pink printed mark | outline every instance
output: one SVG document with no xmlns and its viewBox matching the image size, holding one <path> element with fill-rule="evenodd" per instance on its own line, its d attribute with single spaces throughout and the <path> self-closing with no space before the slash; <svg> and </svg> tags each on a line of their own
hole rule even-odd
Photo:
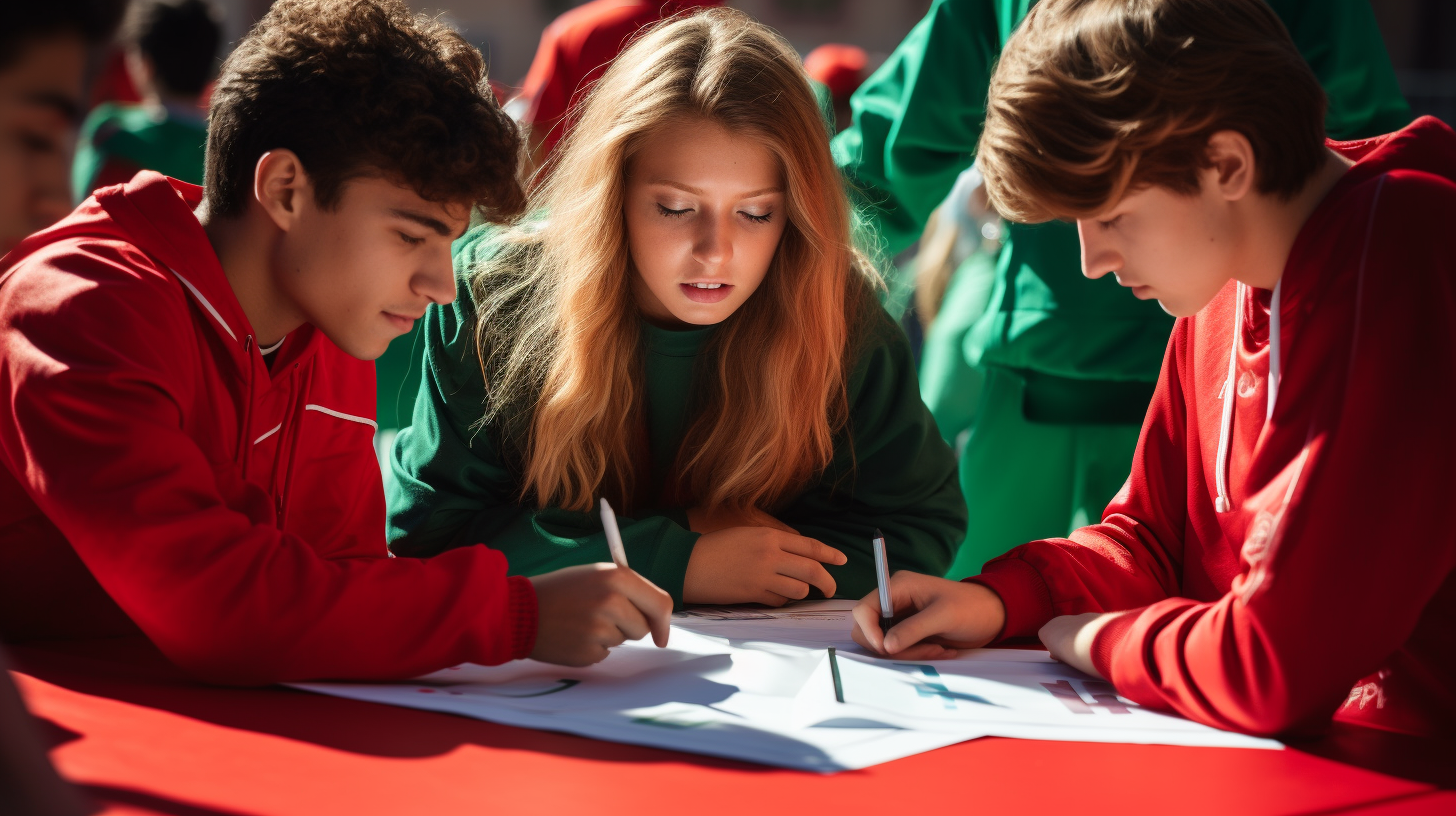
<svg viewBox="0 0 1456 816">
<path fill-rule="evenodd" d="M 1112 685 L 1102 681 L 1085 681 L 1084 686 L 1094 702 L 1088 703 L 1076 690 L 1069 681 L 1064 680 L 1053 683 L 1041 682 L 1044 688 L 1067 707 L 1073 714 L 1094 714 L 1097 708 L 1103 709 L 1113 714 L 1131 714 L 1131 709 L 1127 704 L 1119 700 Z"/>
<path fill-rule="evenodd" d="M 425 694 L 435 693 L 435 689 L 425 688 L 421 688 L 417 690 L 420 693 L 427 693 Z"/>
</svg>

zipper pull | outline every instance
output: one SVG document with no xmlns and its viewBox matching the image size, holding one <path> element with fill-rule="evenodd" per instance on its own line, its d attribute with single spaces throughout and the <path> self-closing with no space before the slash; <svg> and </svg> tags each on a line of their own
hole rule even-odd
<svg viewBox="0 0 1456 816">
<path fill-rule="evenodd" d="M 244 348 L 245 354 L 250 353 L 253 347 L 253 335 L 246 335 L 244 342 Z"/>
</svg>

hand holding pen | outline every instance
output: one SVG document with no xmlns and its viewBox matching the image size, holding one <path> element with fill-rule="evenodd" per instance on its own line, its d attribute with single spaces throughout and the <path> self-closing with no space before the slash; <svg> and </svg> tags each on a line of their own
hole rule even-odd
<svg viewBox="0 0 1456 816">
<path fill-rule="evenodd" d="M 873 543 L 876 557 L 877 589 L 863 597 L 853 610 L 854 627 L 851 635 L 857 643 L 877 653 L 902 659 L 917 660 L 955 657 L 958 650 L 985 646 L 1001 632 L 1005 621 L 1005 608 L 997 594 L 981 584 L 956 582 L 937 577 L 902 571 L 889 576 L 887 548 L 883 535 L 877 530 Z"/>
</svg>

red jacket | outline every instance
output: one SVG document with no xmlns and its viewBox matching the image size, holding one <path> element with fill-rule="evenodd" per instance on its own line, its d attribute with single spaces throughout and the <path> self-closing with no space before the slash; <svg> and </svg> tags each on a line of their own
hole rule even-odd
<svg viewBox="0 0 1456 816">
<path fill-rule="evenodd" d="M 493 664 L 528 655 L 535 641 L 535 596 L 527 579 L 507 578 L 505 557 L 485 547 L 464 548 L 429 560 L 387 558 L 381 478 L 373 448 L 375 392 L 373 364 L 352 358 L 307 324 L 287 336 L 269 371 L 260 355 L 249 324 L 193 211 L 202 190 L 146 171 L 126 185 L 101 189 L 63 222 L 22 242 L 0 265 L 0 615 L 0 630 L 7 638 L 92 637 L 141 630 L 181 667 L 220 683 L 254 683 L 311 678 L 400 678 L 467 661 Z"/>
<path fill-rule="evenodd" d="M 615 58 L 627 47 L 638 32 L 670 16 L 697 8 L 722 5 L 722 0 L 592 0 L 561 15 L 546 28 L 528 73 L 523 82 L 522 98 L 528 100 L 528 107 L 521 121 L 534 127 L 550 126 L 542 140 L 541 159 L 548 156 L 569 125 L 566 115 L 583 98 L 593 82 L 602 76 Z"/>
<path fill-rule="evenodd" d="M 1126 610 L 1102 630 L 1092 648 L 1094 663 L 1126 698 L 1216 726 L 1260 734 L 1317 729 L 1335 718 L 1417 734 L 1456 734 L 1456 533 L 1450 517 L 1456 487 L 1456 267 L 1456 132 L 1427 117 L 1392 135 L 1329 146 L 1357 161 L 1310 216 L 1292 249 L 1281 283 L 1281 375 L 1272 416 L 1267 420 L 1270 292 L 1229 284 L 1200 314 L 1177 321 L 1129 478 L 1099 523 L 1061 539 L 1028 543 L 989 563 L 977 580 L 998 592 L 1008 608 L 1004 636 L 1032 635 L 1053 615 Z M 1220 439 L 1228 442 L 1225 494 L 1232 510 L 1218 513 Z M 1232 399 L 1231 433 L 1224 434 L 1223 399 Z"/>
</svg>

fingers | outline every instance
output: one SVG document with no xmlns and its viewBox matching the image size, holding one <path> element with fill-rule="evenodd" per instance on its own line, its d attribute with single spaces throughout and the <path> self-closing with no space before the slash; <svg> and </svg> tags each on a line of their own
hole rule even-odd
<svg viewBox="0 0 1456 816">
<path fill-rule="evenodd" d="M 807 585 L 811 585 L 819 589 L 826 598 L 832 598 L 837 588 L 836 582 L 819 561 L 787 553 L 783 553 L 774 565 L 777 575 Z M 808 594 L 806 585 L 804 594 L 796 597 L 801 598 Z"/>
<path fill-rule="evenodd" d="M 606 609 L 608 619 L 621 635 L 623 640 L 607 645 L 614 646 L 625 641 L 634 641 L 642 638 L 651 630 L 646 616 L 628 599 L 623 595 L 616 595 Z"/>
<path fill-rule="evenodd" d="M 946 625 L 942 618 L 941 609 L 932 605 L 906 618 L 885 633 L 884 647 L 887 652 L 895 654 L 930 637 L 942 634 L 946 631 Z"/>
<path fill-rule="evenodd" d="M 847 563 L 847 558 L 843 553 L 816 540 L 802 536 L 785 534 L 780 538 L 779 546 L 783 551 L 824 563 L 835 565 L 842 565 Z"/>
<path fill-rule="evenodd" d="M 619 568 L 617 577 L 619 589 L 640 615 L 644 629 L 631 639 L 641 638 L 648 630 L 652 633 L 654 642 L 658 647 L 665 647 L 668 643 L 673 602 L 670 595 L 632 570 Z"/>
<path fill-rule="evenodd" d="M 891 653 L 892 657 L 898 660 L 907 660 L 911 661 L 949 659 L 959 656 L 959 652 L 936 643 L 920 642 L 900 652 Z"/>
<path fill-rule="evenodd" d="M 789 602 L 790 598 L 771 591 L 765 590 L 756 602 L 775 608 L 780 607 Z"/>
<path fill-rule="evenodd" d="M 876 652 L 884 653 L 883 634 L 880 629 L 877 593 L 872 592 L 859 602 L 852 610 L 852 617 L 854 624 L 851 635 L 856 642 Z"/>
<path fill-rule="evenodd" d="M 807 596 L 810 588 L 809 584 L 781 574 L 774 574 L 767 577 L 765 591 L 781 596 L 787 600 L 801 600 Z"/>
</svg>

